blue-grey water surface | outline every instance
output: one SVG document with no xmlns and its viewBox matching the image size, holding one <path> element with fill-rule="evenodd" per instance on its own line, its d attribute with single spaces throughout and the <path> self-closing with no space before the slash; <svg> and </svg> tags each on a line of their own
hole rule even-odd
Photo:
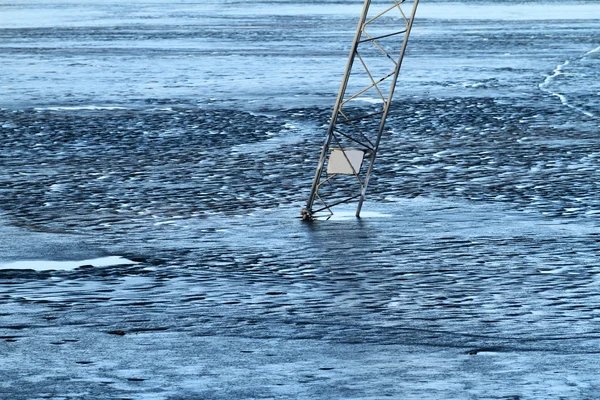
<svg viewBox="0 0 600 400">
<path fill-rule="evenodd" d="M 36 270 L 0 270 L 0 398 L 13 399 L 284 399 L 471 399 L 598 398 L 599 298 L 600 205 L 598 164 L 600 157 L 600 7 L 596 2 L 422 1 L 362 219 L 353 218 L 353 207 L 342 207 L 331 220 L 302 223 L 298 217 L 306 198 L 361 6 L 360 1 L 176 1 L 10 1 L 0 4 L 0 265 L 21 260 L 40 260 Z M 112 255 L 126 257 L 132 264 L 108 267 L 83 266 L 72 271 L 48 271 L 43 261 L 86 260 Z"/>
</svg>

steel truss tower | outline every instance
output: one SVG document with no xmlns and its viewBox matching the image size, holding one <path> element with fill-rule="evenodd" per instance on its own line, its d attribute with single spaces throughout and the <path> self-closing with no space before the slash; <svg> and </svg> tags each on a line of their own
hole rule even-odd
<svg viewBox="0 0 600 400">
<path fill-rule="evenodd" d="M 327 133 L 327 137 L 323 146 L 306 208 L 302 209 L 302 219 L 311 220 L 322 214 L 329 217 L 333 214 L 331 207 L 358 199 L 356 216 L 359 217 L 388 114 L 419 1 L 393 0 L 377 1 L 377 5 L 387 2 L 381 10 L 371 13 L 371 0 L 365 0 L 358 26 Z M 407 14 L 403 8 L 409 9 L 412 4 L 412 10 Z"/>
</svg>

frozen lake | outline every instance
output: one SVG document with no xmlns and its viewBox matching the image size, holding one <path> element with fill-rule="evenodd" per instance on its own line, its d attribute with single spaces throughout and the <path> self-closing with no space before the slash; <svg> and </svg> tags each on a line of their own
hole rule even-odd
<svg viewBox="0 0 600 400">
<path fill-rule="evenodd" d="M 595 1 L 522 3 L 515 1 L 422 1 L 362 219 L 351 218 L 353 208 L 342 209 L 333 220 L 305 224 L 298 217 L 308 192 L 361 7 L 361 1 L 158 1 L 10 1 L 0 4 L 0 305 L 0 397 L 14 399 L 130 398 L 135 399 L 336 399 L 597 398 L 598 386 L 600 236 L 599 163 L 600 155 L 600 5 Z"/>
</svg>

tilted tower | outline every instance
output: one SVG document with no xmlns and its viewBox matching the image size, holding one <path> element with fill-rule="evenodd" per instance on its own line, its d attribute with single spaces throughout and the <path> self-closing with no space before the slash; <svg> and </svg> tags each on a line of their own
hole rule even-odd
<svg viewBox="0 0 600 400">
<path fill-rule="evenodd" d="M 370 10 L 372 1 L 365 0 L 363 8 L 329 126 L 326 139 L 321 152 L 307 205 L 302 211 L 302 219 L 311 220 L 320 213 L 332 216 L 332 207 L 358 199 L 356 216 L 359 217 L 389 111 L 419 1 L 395 0 L 378 1 L 376 5 L 387 2 L 383 7 L 376 11 Z"/>
</svg>

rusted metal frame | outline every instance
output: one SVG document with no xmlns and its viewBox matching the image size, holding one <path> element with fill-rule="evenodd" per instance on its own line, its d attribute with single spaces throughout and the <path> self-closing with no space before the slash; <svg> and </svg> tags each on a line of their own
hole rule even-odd
<svg viewBox="0 0 600 400">
<path fill-rule="evenodd" d="M 379 95 L 384 104 L 386 103 L 385 99 L 379 88 L 375 82 L 374 78 L 373 77 L 359 52 L 357 51 L 356 55 L 360 61 L 364 68 L 371 81 Z"/>
<path fill-rule="evenodd" d="M 306 210 L 309 214 L 312 213 L 312 207 L 318 186 L 323 170 L 329 147 L 331 142 L 334 129 L 337 123 L 337 119 L 344 102 L 343 100 L 350 76 L 356 52 L 368 12 L 371 0 L 364 0 L 363 9 L 359 21 L 350 53 L 348 59 L 344 76 L 340 87 L 328 130 L 327 137 L 323 146 L 315 175 L 313 181 L 310 195 L 307 203 Z"/>
<path fill-rule="evenodd" d="M 366 173 L 364 185 L 362 187 L 359 202 L 357 207 L 356 216 L 360 218 L 360 211 L 361 211 L 370 177 L 383 132 L 385 124 L 395 89 L 398 77 L 404 56 L 406 52 L 407 44 L 414 20 L 419 1 L 420 0 L 414 0 L 411 16 L 409 21 L 399 57 L 397 66 L 394 74 L 394 78 L 391 84 L 390 91 L 388 97 L 388 101 L 384 110 L 381 122 L 378 131 L 377 138 L 375 144 L 375 148 L 371 155 L 371 159 Z"/>
</svg>

